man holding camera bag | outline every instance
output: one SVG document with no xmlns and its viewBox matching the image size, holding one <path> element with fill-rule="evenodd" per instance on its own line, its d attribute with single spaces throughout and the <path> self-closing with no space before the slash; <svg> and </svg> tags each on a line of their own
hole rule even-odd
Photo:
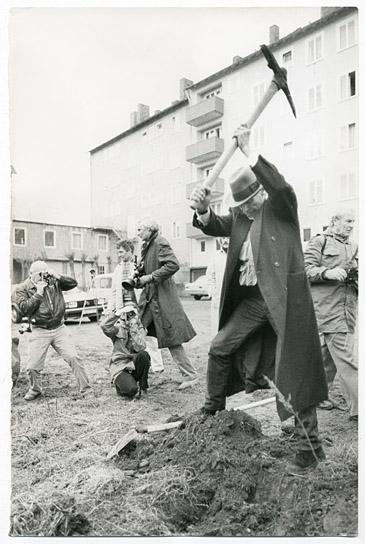
<svg viewBox="0 0 365 544">
<path fill-rule="evenodd" d="M 31 333 L 28 338 L 28 354 L 27 371 L 30 387 L 24 398 L 27 402 L 35 399 L 42 393 L 41 382 L 41 374 L 43 370 L 47 353 L 50 346 L 68 363 L 78 383 L 81 395 L 92 391 L 82 359 L 78 356 L 74 343 L 70 334 L 64 323 L 65 303 L 62 291 L 67 291 L 77 286 L 77 282 L 71 277 L 57 274 L 48 268 L 47 264 L 42 261 L 34 261 L 30 268 L 30 276 L 17 290 L 18 305 L 23 315 L 29 317 L 29 326 L 26 332 Z"/>
<path fill-rule="evenodd" d="M 309 241 L 304 253 L 306 273 L 311 285 L 311 291 L 319 329 L 322 353 L 328 385 L 332 386 L 337 371 L 343 394 L 347 403 L 351 419 L 356 421 L 358 417 L 358 367 L 354 357 L 354 335 L 356 324 L 358 293 L 358 246 L 350 237 L 354 227 L 355 217 L 353 210 L 342 209 L 338 211 L 332 216 L 329 227 L 321 234 L 315 236 Z M 332 409 L 334 405 L 330 399 L 319 404 L 321 409 Z"/>
</svg>

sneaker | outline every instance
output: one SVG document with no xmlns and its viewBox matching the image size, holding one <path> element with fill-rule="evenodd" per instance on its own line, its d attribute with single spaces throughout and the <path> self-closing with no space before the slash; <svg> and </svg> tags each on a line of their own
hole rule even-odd
<svg viewBox="0 0 365 544">
<path fill-rule="evenodd" d="M 41 395 L 41 393 L 39 392 L 34 392 L 28 391 L 24 397 L 24 400 L 29 401 L 35 400 L 35 399 Z"/>
<path fill-rule="evenodd" d="M 179 390 L 183 390 L 187 388 L 191 387 L 199 383 L 199 378 L 194 378 L 196 379 L 188 380 L 186 381 L 181 383 L 178 387 Z"/>
<path fill-rule="evenodd" d="M 313 470 L 317 467 L 319 461 L 323 461 L 327 458 L 321 445 L 314 450 L 314 452 L 311 450 L 301 450 L 297 451 L 294 461 L 289 464 L 287 471 L 292 474 L 305 474 Z"/>
</svg>

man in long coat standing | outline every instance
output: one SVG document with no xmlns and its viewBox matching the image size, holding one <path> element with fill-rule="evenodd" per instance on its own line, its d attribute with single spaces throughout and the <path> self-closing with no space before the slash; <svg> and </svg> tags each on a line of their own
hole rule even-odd
<svg viewBox="0 0 365 544">
<path fill-rule="evenodd" d="M 143 326 L 147 329 L 149 335 L 157 338 L 159 348 L 168 348 L 182 375 L 183 380 L 178 389 L 183 389 L 196 385 L 198 381 L 198 375 L 196 369 L 189 359 L 182 344 L 193 338 L 196 333 L 184 311 L 178 295 L 176 285 L 172 277 L 180 268 L 179 263 L 168 241 L 159 234 L 159 227 L 156 221 L 149 216 L 139 221 L 137 227 L 138 236 L 143 240 L 141 252 L 141 267 L 144 271 L 138 281 L 143 290 L 140 296 L 138 305 Z"/>
<path fill-rule="evenodd" d="M 206 234 L 213 236 L 230 236 L 230 242 L 221 296 L 219 330 L 210 347 L 208 363 L 206 401 L 203 409 L 208 415 L 225 408 L 226 397 L 241 390 L 251 392 L 256 389 L 269 387 L 266 377 L 274 380 L 277 388 L 277 410 L 282 421 L 295 414 L 295 427 L 299 448 L 290 469 L 302 473 L 316 467 L 319 461 L 326 458 L 319 440 L 316 405 L 327 398 L 327 388 L 316 321 L 308 282 L 305 271 L 297 210 L 297 200 L 293 189 L 273 165 L 249 149 L 250 130 L 242 124 L 235 133 L 239 147 L 248 160 L 249 166 L 242 167 L 232 175 L 227 203 L 230 207 L 228 215 L 218 216 L 209 208 L 210 194 L 203 186 L 195 186 L 190 200 L 196 211 L 192 223 Z"/>
</svg>

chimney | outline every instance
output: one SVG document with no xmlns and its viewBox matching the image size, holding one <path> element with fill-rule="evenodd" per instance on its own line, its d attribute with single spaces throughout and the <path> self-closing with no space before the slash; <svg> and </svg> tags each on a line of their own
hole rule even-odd
<svg viewBox="0 0 365 544">
<path fill-rule="evenodd" d="M 279 28 L 277 25 L 273 25 L 269 27 L 269 44 L 271 44 L 279 40 Z"/>
<path fill-rule="evenodd" d="M 136 113 L 135 111 L 130 114 L 130 127 L 132 127 L 136 125 L 137 123 L 137 111 Z"/>
<path fill-rule="evenodd" d="M 236 64 L 240 62 L 242 59 L 243 58 L 237 55 L 233 57 L 232 64 Z"/>
<path fill-rule="evenodd" d="M 185 92 L 184 94 L 185 89 L 193 85 L 193 81 L 186 78 L 182 78 L 181 80 L 180 78 L 180 100 L 183 100 L 185 97 Z"/>
<path fill-rule="evenodd" d="M 161 111 L 162 110 L 155 110 L 154 115 L 158 115 Z"/>
<path fill-rule="evenodd" d="M 332 13 L 338 9 L 340 9 L 337 7 L 321 7 L 321 18 L 322 18 Z"/>
<path fill-rule="evenodd" d="M 150 115 L 149 110 L 149 106 L 144 104 L 138 104 L 137 107 L 137 122 L 140 123 L 149 118 Z"/>
</svg>

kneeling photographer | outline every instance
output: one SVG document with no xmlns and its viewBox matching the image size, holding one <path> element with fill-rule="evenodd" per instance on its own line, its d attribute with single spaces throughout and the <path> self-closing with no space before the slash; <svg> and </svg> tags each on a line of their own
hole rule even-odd
<svg viewBox="0 0 365 544">
<path fill-rule="evenodd" d="M 138 311 L 135 305 L 129 304 L 106 315 L 100 323 L 101 328 L 105 335 L 112 339 L 113 345 L 113 350 L 109 365 L 112 382 L 115 386 L 116 390 L 119 395 L 133 398 L 138 392 L 138 397 L 146 397 L 148 386 L 148 374 L 150 366 L 150 355 L 145 351 L 146 345 L 146 332 L 138 316 Z"/>
<path fill-rule="evenodd" d="M 50 346 L 68 363 L 78 383 L 80 391 L 83 395 L 91 390 L 88 377 L 82 360 L 78 355 L 70 333 L 64 324 L 65 303 L 62 291 L 67 291 L 77 286 L 77 282 L 71 277 L 64 275 L 60 275 L 49 269 L 48 265 L 43 261 L 34 261 L 30 268 L 30 277 L 17 288 L 17 301 L 22 314 L 28 317 L 29 324 L 26 330 L 28 343 L 28 359 L 26 368 L 29 380 L 29 389 L 24 398 L 28 401 L 36 399 L 42 392 L 41 376 L 44 366 L 47 353 Z"/>
<path fill-rule="evenodd" d="M 311 285 L 311 290 L 320 336 L 323 358 L 328 385 L 331 386 L 337 373 L 339 378 L 343 395 L 346 401 L 351 419 L 356 421 L 358 417 L 358 366 L 354 356 L 354 339 L 357 316 L 358 292 L 358 244 L 350 238 L 354 227 L 355 215 L 352 209 L 338 210 L 331 218 L 330 225 L 323 233 L 313 237 L 309 242 L 304 253 L 306 273 Z M 322 402 L 319 407 L 325 409 L 331 409 L 335 406 L 332 400 Z"/>
</svg>

